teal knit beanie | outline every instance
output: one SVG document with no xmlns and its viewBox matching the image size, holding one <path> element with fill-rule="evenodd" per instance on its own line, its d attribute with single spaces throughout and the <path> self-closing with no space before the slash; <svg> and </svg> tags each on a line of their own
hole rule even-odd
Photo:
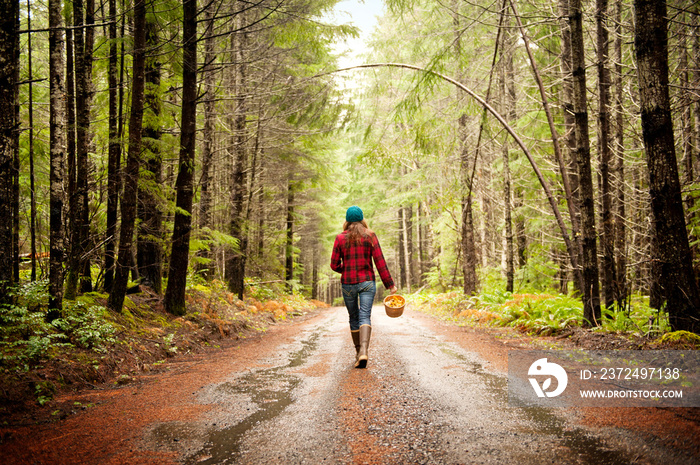
<svg viewBox="0 0 700 465">
<path fill-rule="evenodd" d="M 346 216 L 346 221 L 350 223 L 354 222 L 358 222 L 363 220 L 363 213 L 361 209 L 357 206 L 351 206 L 351 207 L 347 209 Z"/>
</svg>

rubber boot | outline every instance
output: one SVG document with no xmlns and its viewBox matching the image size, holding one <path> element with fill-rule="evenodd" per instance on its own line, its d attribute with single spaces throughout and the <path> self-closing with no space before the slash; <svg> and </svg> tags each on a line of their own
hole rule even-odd
<svg viewBox="0 0 700 465">
<path fill-rule="evenodd" d="M 358 352 L 359 354 L 360 344 L 360 333 L 359 329 L 357 330 L 351 330 L 352 341 L 353 341 L 355 348 L 356 352 L 356 356 Z"/>
<path fill-rule="evenodd" d="M 360 326 L 359 332 L 360 336 L 360 345 L 357 360 L 355 366 L 357 368 L 364 368 L 367 366 L 368 358 L 368 348 L 370 340 L 371 332 L 371 326 L 366 324 Z"/>
</svg>

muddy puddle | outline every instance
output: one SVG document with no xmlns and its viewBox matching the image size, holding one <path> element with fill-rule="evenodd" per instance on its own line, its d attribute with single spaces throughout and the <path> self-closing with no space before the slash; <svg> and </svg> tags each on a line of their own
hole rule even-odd
<svg viewBox="0 0 700 465">
<path fill-rule="evenodd" d="M 294 391 L 301 381 L 299 376 L 288 373 L 288 369 L 302 366 L 316 349 L 321 331 L 317 331 L 303 341 L 300 349 L 290 354 L 288 361 L 285 365 L 254 371 L 216 386 L 215 395 L 245 398 L 249 399 L 251 414 L 236 424 L 222 428 L 215 427 L 204 433 L 203 441 L 204 445 L 201 449 L 185 458 L 184 464 L 216 464 L 235 463 L 241 456 L 241 442 L 246 433 L 260 424 L 276 418 L 294 401 Z M 155 436 L 172 437 L 172 429 L 181 430 L 183 425 L 165 424 L 158 427 L 154 432 Z"/>
</svg>

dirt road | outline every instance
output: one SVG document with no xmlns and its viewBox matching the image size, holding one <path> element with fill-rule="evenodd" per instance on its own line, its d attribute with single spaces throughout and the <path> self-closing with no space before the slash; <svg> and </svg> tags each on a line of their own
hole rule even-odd
<svg viewBox="0 0 700 465">
<path fill-rule="evenodd" d="M 378 306 L 373 313 L 373 331 L 368 369 L 353 369 L 354 354 L 344 308 L 331 308 L 300 322 L 281 325 L 262 338 L 212 354 L 196 356 L 169 364 L 167 372 L 141 378 L 137 383 L 117 389 L 90 392 L 62 400 L 84 410 L 57 423 L 18 430 L 0 446 L 4 463 L 49 463 L 324 464 L 448 464 L 489 463 L 556 464 L 700 463 L 696 432 L 689 438 L 677 438 L 674 446 L 656 436 L 620 428 L 582 426 L 583 413 L 573 410 L 508 407 L 505 368 L 505 345 L 497 340 L 477 336 L 409 311 L 401 318 L 390 320 Z"/>
</svg>

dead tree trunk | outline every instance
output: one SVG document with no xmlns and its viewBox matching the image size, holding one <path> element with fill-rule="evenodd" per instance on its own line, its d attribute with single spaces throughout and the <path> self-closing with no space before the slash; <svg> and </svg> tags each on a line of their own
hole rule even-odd
<svg viewBox="0 0 700 465">
<path fill-rule="evenodd" d="M 397 229 L 398 231 L 397 254 L 399 261 L 399 287 L 405 287 L 407 284 L 407 271 L 406 256 L 404 252 L 405 235 L 403 226 L 404 222 L 403 215 L 404 217 L 404 209 L 399 206 L 398 213 L 398 225 Z"/>
<path fill-rule="evenodd" d="M 404 239 L 402 252 L 404 256 L 404 261 L 406 265 L 406 283 L 405 285 L 408 292 L 411 292 L 413 279 L 413 269 L 411 256 L 412 248 L 411 219 L 412 211 L 410 207 L 403 207 L 402 223 L 401 227 L 403 231 L 403 237 Z"/>
<path fill-rule="evenodd" d="M 694 129 L 692 125 L 692 95 L 689 64 L 688 41 L 689 31 L 686 19 L 686 13 L 682 12 L 680 17 L 679 50 L 679 82 L 681 90 L 680 100 L 681 112 L 681 119 L 682 173 L 682 190 L 689 189 L 694 181 L 694 158 L 693 135 Z M 694 196 L 692 191 L 686 194 L 684 199 L 687 223 L 692 225 L 697 219 L 697 212 L 693 210 L 694 202 Z M 697 242 L 697 236 L 692 226 L 689 230 L 689 241 L 691 245 L 691 261 L 695 263 L 697 252 L 697 245 L 692 245 Z"/>
</svg>

